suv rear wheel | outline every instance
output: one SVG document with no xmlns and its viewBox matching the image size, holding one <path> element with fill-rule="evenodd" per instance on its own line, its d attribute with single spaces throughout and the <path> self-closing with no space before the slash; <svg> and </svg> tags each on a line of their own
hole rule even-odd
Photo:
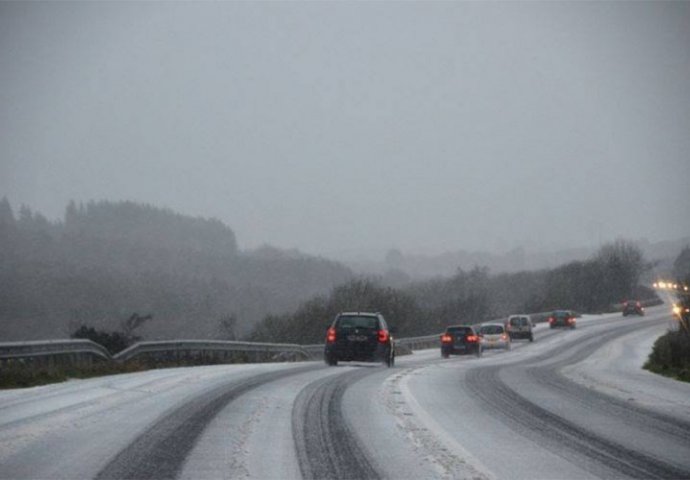
<svg viewBox="0 0 690 480">
<path fill-rule="evenodd" d="M 326 357 L 326 364 L 329 366 L 337 366 L 338 363 L 338 359 L 333 356 L 330 356 Z"/>
<path fill-rule="evenodd" d="M 395 364 L 395 355 L 393 354 L 391 354 L 386 361 L 387 368 L 388 367 L 393 367 Z"/>
</svg>

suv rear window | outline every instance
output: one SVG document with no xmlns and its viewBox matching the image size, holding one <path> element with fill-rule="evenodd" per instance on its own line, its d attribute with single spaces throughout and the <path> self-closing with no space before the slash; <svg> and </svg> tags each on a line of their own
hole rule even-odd
<svg viewBox="0 0 690 480">
<path fill-rule="evenodd" d="M 378 329 L 378 318 L 371 316 L 340 316 L 338 319 L 337 326 L 343 328 L 363 328 Z"/>
<path fill-rule="evenodd" d="M 445 331 L 448 333 L 456 335 L 464 335 L 471 334 L 472 332 L 471 328 L 465 327 L 450 327 Z"/>
</svg>

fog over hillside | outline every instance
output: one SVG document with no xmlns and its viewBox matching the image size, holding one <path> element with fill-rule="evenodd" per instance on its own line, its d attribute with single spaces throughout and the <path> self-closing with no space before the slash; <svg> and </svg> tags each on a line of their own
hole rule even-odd
<svg viewBox="0 0 690 480">
<path fill-rule="evenodd" d="M 283 251 L 269 246 L 246 251 L 239 250 L 233 230 L 218 220 L 184 216 L 170 210 L 129 202 L 90 202 L 83 204 L 69 203 L 63 221 L 50 222 L 40 213 L 22 205 L 16 217 L 9 201 L 0 200 L 0 341 L 66 337 L 82 324 L 117 331 L 121 322 L 134 314 L 154 316 L 138 332 L 148 338 L 233 338 L 244 333 L 266 315 L 296 308 L 299 302 L 321 293 L 352 278 L 353 272 L 339 263 L 293 251 Z"/>
<path fill-rule="evenodd" d="M 540 251 L 526 249 L 519 245 L 511 250 L 501 253 L 486 251 L 468 251 L 460 249 L 438 254 L 431 254 L 404 252 L 396 248 L 386 250 L 367 250 L 340 252 L 334 252 L 332 258 L 343 263 L 358 273 L 382 276 L 394 285 L 409 280 L 416 280 L 438 276 L 452 276 L 458 269 L 469 270 L 477 266 L 486 267 L 493 273 L 508 273 L 553 268 L 572 261 L 588 259 L 597 252 L 599 246 Z M 672 263 L 684 247 L 690 245 L 690 236 L 678 239 L 656 242 L 651 242 L 645 239 L 632 241 L 654 265 L 648 275 L 668 275 L 672 269 Z"/>
<path fill-rule="evenodd" d="M 349 264 L 351 268 L 334 260 L 311 256 L 294 249 L 284 250 L 269 245 L 247 250 L 240 249 L 234 230 L 217 220 L 180 215 L 168 209 L 130 202 L 71 202 L 66 206 L 64 220 L 52 222 L 24 205 L 15 213 L 7 198 L 0 200 L 0 341 L 66 337 L 85 324 L 105 330 L 117 330 L 130 315 L 153 315 L 137 333 L 148 339 L 181 338 L 230 339 L 245 335 L 269 315 L 283 315 L 364 275 L 369 276 L 381 286 L 410 288 L 423 292 L 419 298 L 420 305 L 444 291 L 449 299 L 462 293 L 451 286 L 479 266 L 482 275 L 543 270 L 575 260 L 589 260 L 594 253 L 586 249 L 547 254 L 528 254 L 518 248 L 504 255 L 459 251 L 438 256 L 406 255 L 395 249 L 389 250 L 383 260 Z M 656 244 L 637 242 L 640 249 L 646 251 L 655 268 L 644 273 L 650 275 L 668 268 L 689 239 L 684 239 Z M 504 303 L 520 309 L 531 292 L 524 292 L 519 299 Z M 500 306 L 486 304 L 482 314 L 504 313 Z M 410 332 L 424 329 L 412 320 L 408 322 Z M 430 277 L 439 278 L 439 283 L 418 283 Z M 443 315 L 452 316 L 453 308 L 449 308 Z M 533 278 L 546 278 L 543 271 Z M 499 276 L 490 282 L 501 282 Z M 414 316 L 414 310 L 405 314 Z"/>
</svg>

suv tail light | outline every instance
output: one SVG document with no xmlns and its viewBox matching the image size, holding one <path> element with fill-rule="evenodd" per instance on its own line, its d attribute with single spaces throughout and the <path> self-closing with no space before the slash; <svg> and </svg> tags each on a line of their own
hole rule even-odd
<svg viewBox="0 0 690 480">
<path fill-rule="evenodd" d="M 336 332 L 335 328 L 331 327 L 332 328 L 329 328 L 327 332 L 326 341 L 329 343 L 334 343 L 336 340 Z"/>
<path fill-rule="evenodd" d="M 555 318 L 553 317 L 549 317 L 548 320 L 549 323 L 551 324 L 555 322 Z"/>
<path fill-rule="evenodd" d="M 389 332 L 386 330 L 379 330 L 378 333 L 378 340 L 380 343 L 384 343 L 388 342 L 389 338 Z"/>
<path fill-rule="evenodd" d="M 441 334 L 441 342 L 444 343 L 450 343 L 452 342 L 452 338 L 451 336 L 447 334 L 443 334 L 442 336 Z"/>
<path fill-rule="evenodd" d="M 469 342 L 477 342 L 478 340 L 478 336 L 474 335 L 467 335 L 466 339 L 468 343 Z"/>
</svg>

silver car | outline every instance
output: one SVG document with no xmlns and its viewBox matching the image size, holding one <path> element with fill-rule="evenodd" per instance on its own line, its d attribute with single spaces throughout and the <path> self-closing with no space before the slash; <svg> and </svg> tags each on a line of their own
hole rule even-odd
<svg viewBox="0 0 690 480">
<path fill-rule="evenodd" d="M 502 348 L 507 350 L 511 350 L 511 339 L 503 324 L 499 323 L 488 323 L 480 325 L 479 334 L 481 338 L 481 343 L 483 348 Z"/>
</svg>

